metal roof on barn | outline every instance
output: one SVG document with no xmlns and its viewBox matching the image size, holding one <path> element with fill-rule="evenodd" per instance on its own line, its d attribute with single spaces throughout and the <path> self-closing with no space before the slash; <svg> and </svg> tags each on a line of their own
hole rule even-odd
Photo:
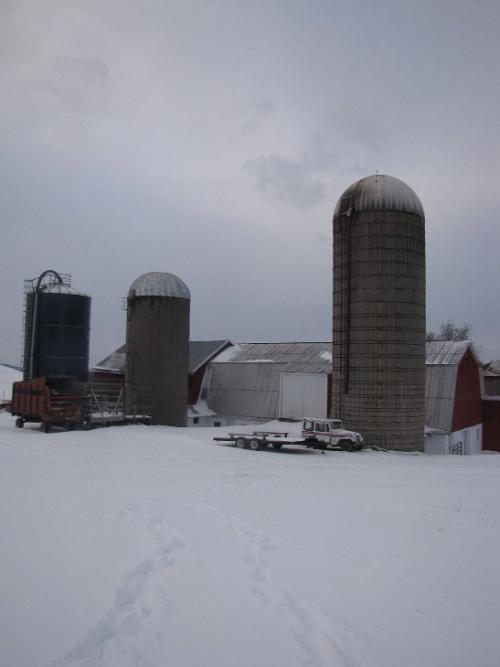
<svg viewBox="0 0 500 667">
<path fill-rule="evenodd" d="M 445 341 L 435 340 L 426 343 L 426 365 L 448 365 L 455 366 L 459 364 L 468 348 L 471 347 L 475 357 L 476 356 L 473 348 L 471 342 L 466 340 L 462 341 Z"/>
<path fill-rule="evenodd" d="M 107 371 L 113 373 L 124 373 L 125 367 L 125 355 L 126 345 L 123 345 L 106 357 L 93 367 L 93 370 L 100 371 Z"/>
<path fill-rule="evenodd" d="M 485 365 L 484 370 L 484 375 L 490 377 L 496 377 L 500 376 L 500 360 L 494 360 Z"/>
<path fill-rule="evenodd" d="M 208 361 L 230 341 L 226 340 L 214 340 L 210 341 L 189 341 L 189 372 L 193 373 L 204 363 Z M 122 345 L 121 347 L 94 366 L 93 370 L 100 371 L 105 371 L 113 373 L 122 374 L 125 372 L 125 363 L 126 345 Z"/>
<path fill-rule="evenodd" d="M 194 372 L 203 364 L 209 360 L 220 350 L 231 342 L 227 340 L 195 341 L 190 341 L 189 346 L 189 371 Z"/>
<path fill-rule="evenodd" d="M 279 342 L 277 343 L 240 343 L 232 350 L 230 355 L 225 357 L 220 361 L 216 358 L 213 363 L 273 362 L 284 364 L 287 372 L 322 373 L 330 373 L 332 364 L 331 342 Z"/>
</svg>

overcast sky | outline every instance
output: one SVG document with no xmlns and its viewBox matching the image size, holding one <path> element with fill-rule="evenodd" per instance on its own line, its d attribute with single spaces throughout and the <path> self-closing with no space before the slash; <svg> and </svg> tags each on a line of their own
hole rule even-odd
<svg viewBox="0 0 500 667">
<path fill-rule="evenodd" d="M 336 200 L 353 181 L 378 171 L 401 178 L 419 194 L 426 213 L 428 330 L 451 317 L 457 324 L 470 323 L 484 359 L 500 358 L 500 75 L 500 3 L 496 0 L 274 0 L 247 2 L 236 0 L 0 0 L 0 196 L 2 205 L 0 247 L 0 362 L 20 361 L 23 281 L 49 268 L 73 274 L 73 286 L 92 295 L 91 362 L 97 362 L 125 341 L 122 298 L 135 278 L 146 271 L 167 271 L 179 275 L 191 289 L 191 335 L 193 339 L 228 338 L 234 341 L 329 340 L 331 336 L 332 213 Z"/>
</svg>

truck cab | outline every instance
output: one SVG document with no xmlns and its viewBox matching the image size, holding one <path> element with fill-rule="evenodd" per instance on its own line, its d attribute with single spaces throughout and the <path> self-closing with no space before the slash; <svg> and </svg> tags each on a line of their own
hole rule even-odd
<svg viewBox="0 0 500 667">
<path fill-rule="evenodd" d="M 339 419 L 330 419 L 304 418 L 302 426 L 302 437 L 309 441 L 313 441 L 326 444 L 327 447 L 346 450 L 347 451 L 353 451 L 362 449 L 364 442 L 361 434 L 344 429 L 343 422 Z"/>
</svg>

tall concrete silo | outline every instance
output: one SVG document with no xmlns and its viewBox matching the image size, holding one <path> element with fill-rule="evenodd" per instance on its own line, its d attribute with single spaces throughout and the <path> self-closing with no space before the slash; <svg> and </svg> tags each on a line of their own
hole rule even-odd
<svg viewBox="0 0 500 667">
<path fill-rule="evenodd" d="M 126 365 L 125 374 L 126 388 L 128 400 L 134 393 L 147 389 L 151 390 L 152 414 L 154 423 L 178 426 L 186 426 L 188 386 L 189 328 L 190 306 L 190 292 L 182 280 L 173 274 L 160 272 L 150 272 L 140 276 L 131 285 L 127 300 Z"/>
<path fill-rule="evenodd" d="M 415 192 L 399 179 L 385 175 L 375 175 L 357 181 L 344 192 L 336 206 L 333 219 L 334 262 L 333 277 L 333 339 L 332 416 L 342 418 L 347 426 L 362 433 L 367 444 L 393 449 L 423 450 L 425 395 L 425 221 L 423 207 Z"/>
</svg>

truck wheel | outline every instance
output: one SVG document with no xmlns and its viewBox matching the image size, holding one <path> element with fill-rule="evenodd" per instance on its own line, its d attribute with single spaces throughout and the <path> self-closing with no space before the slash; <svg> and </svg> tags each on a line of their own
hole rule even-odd
<svg viewBox="0 0 500 667">
<path fill-rule="evenodd" d="M 236 439 L 236 447 L 241 448 L 247 448 L 248 446 L 247 442 L 245 438 L 240 437 Z"/>
<path fill-rule="evenodd" d="M 339 444 L 344 451 L 352 452 L 353 450 L 353 444 L 351 440 L 344 439 L 339 442 Z"/>
<path fill-rule="evenodd" d="M 278 450 L 282 448 L 282 443 L 273 443 L 272 445 L 273 449 Z"/>
<path fill-rule="evenodd" d="M 40 430 L 44 433 L 49 433 L 50 427 L 51 426 L 47 423 L 43 423 L 43 421 L 40 425 Z"/>
<path fill-rule="evenodd" d="M 19 417 L 18 417 L 15 422 L 15 426 L 18 428 L 23 428 L 24 426 L 24 422 L 23 418 Z"/>
<path fill-rule="evenodd" d="M 255 438 L 250 440 L 249 445 L 250 449 L 256 451 L 261 449 L 263 444 L 261 440 Z"/>
</svg>

